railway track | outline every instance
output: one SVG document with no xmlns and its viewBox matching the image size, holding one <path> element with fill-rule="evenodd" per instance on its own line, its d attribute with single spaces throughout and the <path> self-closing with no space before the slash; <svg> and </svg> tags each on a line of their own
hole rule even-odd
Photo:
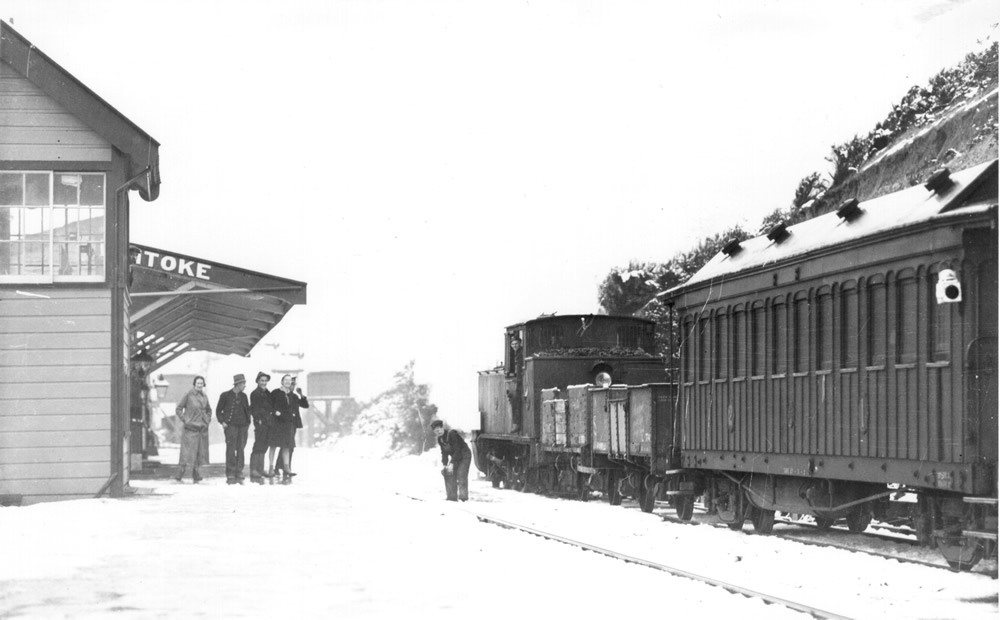
<svg viewBox="0 0 1000 620">
<path fill-rule="evenodd" d="M 665 564 L 627 554 L 611 549 L 493 516 L 485 514 L 471 508 L 467 504 L 454 507 L 475 517 L 481 522 L 525 533 L 595 553 L 624 562 L 639 565 L 669 574 L 720 588 L 728 592 L 763 601 L 768 604 L 780 606 L 821 619 L 845 619 L 849 617 L 799 602 L 708 576 L 695 573 Z M 397 495 L 416 501 L 425 502 L 423 498 L 413 496 L 397 492 Z"/>
<path fill-rule="evenodd" d="M 861 547 L 827 538 L 823 540 L 813 540 L 795 534 L 800 533 L 807 535 L 810 530 L 819 531 L 819 527 L 812 523 L 784 518 L 780 518 L 775 521 L 802 529 L 786 531 L 776 531 L 769 535 L 805 545 L 838 549 L 893 560 L 904 563 L 953 572 L 952 568 L 938 559 L 930 560 L 910 557 L 894 553 Z M 920 546 L 915 537 L 909 538 L 900 534 L 900 529 L 872 524 L 871 530 L 860 534 L 851 534 L 845 526 L 834 525 L 830 529 L 846 536 L 859 536 L 912 548 Z M 704 509 L 696 504 L 695 510 L 696 518 L 689 521 L 679 519 L 670 513 L 656 513 L 663 521 L 688 525 L 707 525 L 726 529 L 726 524 L 715 522 L 697 521 L 697 515 L 706 516 Z M 982 573 L 995 579 L 998 575 L 996 571 Z M 760 535 L 748 528 L 743 533 L 750 535 Z M 884 529 L 891 533 L 880 533 Z"/>
</svg>

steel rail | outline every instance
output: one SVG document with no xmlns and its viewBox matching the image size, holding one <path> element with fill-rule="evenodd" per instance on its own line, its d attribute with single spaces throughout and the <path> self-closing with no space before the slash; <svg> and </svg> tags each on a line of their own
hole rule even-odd
<svg viewBox="0 0 1000 620">
<path fill-rule="evenodd" d="M 464 509 L 481 521 L 524 532 L 596 553 L 615 559 L 665 572 L 672 575 L 708 584 L 745 597 L 762 600 L 766 603 L 779 605 L 818 618 L 836 620 L 846 619 L 850 617 L 817 608 L 706 576 L 694 573 L 649 560 L 632 556 L 585 542 L 572 539 L 538 529 Z"/>
<path fill-rule="evenodd" d="M 480 513 L 465 506 L 455 507 L 460 510 L 476 517 L 479 521 L 527 533 L 589 551 L 615 559 L 657 570 L 676 576 L 718 587 L 728 592 L 763 601 L 768 604 L 778 605 L 822 619 L 837 620 L 850 620 L 849 616 L 838 614 L 727 582 L 649 560 L 625 554 L 589 543 L 565 537 L 524 525 Z M 425 499 L 397 492 L 397 495 L 424 503 Z"/>
</svg>

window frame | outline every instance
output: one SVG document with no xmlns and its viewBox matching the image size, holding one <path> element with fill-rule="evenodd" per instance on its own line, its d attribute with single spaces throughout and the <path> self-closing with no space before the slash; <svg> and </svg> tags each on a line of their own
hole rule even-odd
<svg viewBox="0 0 1000 620">
<path fill-rule="evenodd" d="M 20 210 L 19 217 L 24 217 L 29 209 L 42 209 L 42 229 L 37 240 L 16 239 L 9 229 L 3 244 L 9 249 L 35 244 L 41 246 L 42 273 L 24 274 L 0 274 L 0 285 L 13 284 L 59 284 L 106 283 L 108 270 L 108 192 L 107 185 L 109 174 L 105 171 L 98 170 L 26 169 L 1 169 L 0 175 L 20 175 L 22 179 L 21 204 L 1 204 L 0 209 Z M 57 202 L 57 178 L 61 175 L 73 175 L 83 177 L 100 177 L 101 204 L 81 204 L 80 195 L 83 190 L 83 182 L 76 188 L 77 198 L 75 203 Z M 98 257 L 104 259 L 98 261 L 96 274 L 60 274 L 60 252 L 74 246 L 78 257 L 84 245 L 99 245 Z M 72 240 L 67 236 L 61 239 L 56 238 L 56 215 L 62 212 L 63 229 L 66 233 L 71 223 L 76 225 L 79 232 L 79 222 L 95 220 L 94 210 L 98 212 L 97 217 L 103 217 L 103 224 L 93 237 L 85 241 L 79 238 Z M 26 198 L 27 175 L 46 175 L 48 179 L 48 204 L 31 205 Z M 73 223 L 69 222 L 69 214 L 74 211 L 78 213 L 88 209 L 92 214 L 84 220 L 77 217 Z M 79 261 L 74 266 L 79 270 L 81 266 Z M 24 233 L 24 237 L 36 233 Z"/>
</svg>

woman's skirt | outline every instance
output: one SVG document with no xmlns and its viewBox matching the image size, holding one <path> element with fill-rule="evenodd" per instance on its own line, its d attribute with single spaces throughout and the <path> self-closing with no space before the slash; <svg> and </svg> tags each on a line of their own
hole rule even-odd
<svg viewBox="0 0 1000 620">
<path fill-rule="evenodd" d="M 296 429 L 293 421 L 273 424 L 268 431 L 269 447 L 290 449 L 295 447 L 295 439 Z"/>
<path fill-rule="evenodd" d="M 183 428 L 181 437 L 179 465 L 187 467 L 197 468 L 203 465 L 209 465 L 209 438 L 208 427 L 201 431 L 193 431 Z"/>
</svg>

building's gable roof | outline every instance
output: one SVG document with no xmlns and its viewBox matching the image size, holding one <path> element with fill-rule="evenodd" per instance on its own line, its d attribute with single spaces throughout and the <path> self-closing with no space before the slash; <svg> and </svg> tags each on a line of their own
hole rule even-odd
<svg viewBox="0 0 1000 620">
<path fill-rule="evenodd" d="M 157 198 L 159 191 L 159 143 L 37 48 L 5 22 L 0 21 L 0 61 L 6 63 L 127 156 L 129 164 L 127 173 L 130 180 L 130 189 L 137 189 L 144 200 L 151 201 Z"/>
</svg>

